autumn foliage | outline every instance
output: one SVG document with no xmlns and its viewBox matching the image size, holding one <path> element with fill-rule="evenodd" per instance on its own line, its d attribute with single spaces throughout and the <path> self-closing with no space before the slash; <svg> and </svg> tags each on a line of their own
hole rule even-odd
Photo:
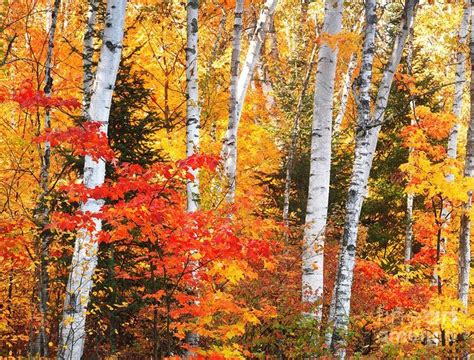
<svg viewBox="0 0 474 360">
<path fill-rule="evenodd" d="M 0 3 L 0 210 L 0 357 L 23 358 L 33 353 L 34 340 L 42 327 L 47 333 L 48 358 L 54 358 L 60 346 L 59 331 L 72 255 L 78 234 L 92 235 L 99 219 L 103 229 L 97 234 L 98 260 L 87 314 L 84 359 L 108 358 L 181 359 L 187 351 L 196 359 L 329 359 L 333 355 L 325 340 L 330 324 L 330 310 L 344 225 L 346 200 L 353 160 L 358 106 L 348 85 L 357 84 L 363 40 L 362 2 L 344 2 L 343 32 L 335 36 L 322 32 L 323 1 L 280 0 L 245 101 L 238 136 L 237 186 L 235 203 L 227 203 L 220 153 L 228 119 L 228 86 L 235 1 L 201 2 L 199 13 L 200 150 L 186 157 L 186 107 L 185 84 L 186 10 L 182 3 L 129 0 L 123 54 L 113 96 L 108 127 L 84 115 L 83 88 L 83 41 L 88 1 L 63 1 L 60 6 L 52 59 L 52 94 L 44 93 L 50 1 L 19 0 Z M 429 1 L 418 8 L 410 64 L 405 50 L 392 88 L 360 220 L 347 345 L 348 358 L 399 359 L 455 358 L 473 349 L 474 318 L 471 305 L 466 312 L 458 298 L 459 233 L 462 215 L 473 216 L 466 208 L 467 192 L 474 188 L 474 179 L 463 176 L 468 98 L 465 93 L 461 117 L 453 115 L 454 54 L 460 48 L 455 35 L 463 7 L 453 1 Z M 310 50 L 323 44 L 338 50 L 334 115 L 341 111 L 341 99 L 346 85 L 347 103 L 339 132 L 333 134 L 329 206 L 325 238 L 324 295 L 314 303 L 302 302 L 301 262 L 310 161 L 315 72 L 309 65 Z M 374 63 L 374 84 L 381 78 L 402 6 L 398 1 L 377 9 L 380 25 Z M 292 176 L 288 225 L 282 219 L 287 164 L 297 104 L 301 102 Z M 263 1 L 244 1 L 241 67 L 249 44 L 247 35 L 254 27 Z M 105 163 L 106 182 L 93 188 L 86 187 L 83 177 L 84 157 Z M 199 169 L 200 209 L 192 213 L 186 210 L 186 183 L 196 180 Z M 105 8 L 100 1 L 91 67 L 96 69 L 103 30 Z M 448 157 L 448 139 L 456 123 L 459 131 L 456 157 Z M 80 206 L 93 198 L 103 204 L 99 212 L 83 212 Z M 404 260 L 404 248 L 408 228 L 413 234 L 412 258 Z M 42 287 L 47 289 L 47 310 L 43 314 L 38 293 Z M 186 339 L 192 334 L 199 337 L 199 345 L 193 348 Z M 303 76 L 310 68 L 309 86 L 303 94 Z M 412 217 L 408 222 L 407 197 L 413 198 Z M 307 316 L 322 305 L 322 319 Z M 352 58 L 356 59 L 353 74 L 347 73 Z"/>
</svg>

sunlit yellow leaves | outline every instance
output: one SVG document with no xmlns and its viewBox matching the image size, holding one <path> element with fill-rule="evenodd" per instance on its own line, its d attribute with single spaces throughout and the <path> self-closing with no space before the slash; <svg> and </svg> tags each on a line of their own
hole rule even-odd
<svg viewBox="0 0 474 360">
<path fill-rule="evenodd" d="M 244 276 L 244 272 L 237 264 L 233 262 L 226 264 L 219 262 L 215 262 L 215 263 L 209 272 L 210 275 L 217 275 L 222 276 L 228 280 L 230 284 L 234 285 L 238 283 Z"/>
<path fill-rule="evenodd" d="M 437 163 L 433 163 L 424 152 L 413 152 L 410 158 L 410 162 L 401 166 L 400 169 L 406 173 L 409 181 L 406 191 L 412 193 L 425 195 L 431 197 L 441 194 L 449 199 L 453 201 L 465 201 L 468 188 L 473 184 L 471 180 L 462 178 L 461 162 L 450 159 Z M 447 174 L 452 174 L 457 179 L 455 183 L 451 181 L 447 178 Z"/>
<path fill-rule="evenodd" d="M 465 201 L 467 192 L 473 184 L 471 180 L 462 178 L 462 162 L 457 159 L 447 158 L 445 146 L 438 142 L 447 139 L 451 130 L 457 119 L 452 113 L 439 112 L 435 113 L 425 106 L 420 106 L 415 108 L 413 116 L 414 124 L 406 127 L 401 134 L 404 139 L 404 145 L 411 150 L 408 163 L 404 164 L 399 168 L 406 173 L 408 181 L 407 192 L 424 195 L 430 198 L 439 195 L 455 203 Z"/>
<path fill-rule="evenodd" d="M 235 356 L 229 358 L 239 358 L 245 353 L 241 347 L 233 341 L 245 333 L 247 325 L 255 325 L 260 323 L 260 318 L 270 317 L 272 312 L 267 309 L 258 310 L 246 307 L 243 303 L 239 303 L 230 293 L 225 293 L 219 290 L 203 294 L 199 307 L 201 316 L 198 317 L 194 323 L 173 323 L 173 327 L 178 333 L 179 337 L 184 338 L 186 332 L 191 331 L 204 337 L 217 339 L 222 345 L 213 345 L 209 350 L 201 349 L 197 351 L 202 355 L 218 354 L 226 356 Z"/>
<path fill-rule="evenodd" d="M 470 314 L 467 314 L 462 311 L 462 304 L 455 298 L 447 296 L 438 296 L 433 298 L 423 311 L 411 314 L 403 317 L 401 326 L 396 329 L 391 336 L 405 332 L 406 335 L 397 337 L 400 342 L 413 340 L 413 337 L 419 337 L 436 334 L 439 336 L 440 329 L 443 329 L 447 335 L 455 336 L 463 332 L 470 333 L 474 328 L 474 320 Z"/>
</svg>

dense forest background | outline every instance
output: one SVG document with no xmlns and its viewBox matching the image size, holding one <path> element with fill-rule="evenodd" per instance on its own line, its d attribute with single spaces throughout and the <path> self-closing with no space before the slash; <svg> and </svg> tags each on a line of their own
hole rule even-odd
<svg viewBox="0 0 474 360">
<path fill-rule="evenodd" d="M 474 59 L 471 1 L 425 0 L 234 0 L 174 0 L 4 0 L 0 6 L 0 356 L 11 358 L 106 359 L 269 359 L 352 358 L 399 359 L 467 358 L 474 347 L 474 325 L 470 243 L 474 165 L 474 74 L 469 70 Z"/>
</svg>

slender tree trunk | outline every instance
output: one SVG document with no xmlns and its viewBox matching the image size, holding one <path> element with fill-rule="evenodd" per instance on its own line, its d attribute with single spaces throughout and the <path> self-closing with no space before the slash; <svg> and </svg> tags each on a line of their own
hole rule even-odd
<svg viewBox="0 0 474 360">
<path fill-rule="evenodd" d="M 470 0 L 465 0 L 463 14 L 458 35 L 458 44 L 459 48 L 456 53 L 455 85 L 452 112 L 456 116 L 456 121 L 451 130 L 448 138 L 447 149 L 447 155 L 449 159 L 457 159 L 458 135 L 462 113 L 463 101 L 463 95 L 466 78 L 466 60 L 465 47 L 467 40 L 469 28 L 469 24 L 471 13 Z M 450 211 L 445 207 L 443 207 L 442 216 L 446 223 L 450 221 Z M 454 181 L 454 174 L 448 173 L 446 176 L 447 181 L 451 182 Z M 446 248 L 446 243 L 447 239 L 445 239 L 444 245 Z"/>
<path fill-rule="evenodd" d="M 198 6 L 199 8 L 198 0 L 188 0 L 187 5 L 187 34 L 186 57 L 186 97 L 187 101 L 186 130 L 186 152 L 188 158 L 199 151 L 200 129 L 200 114 L 198 94 Z M 190 171 L 195 178 L 187 181 L 187 210 L 194 213 L 199 207 L 199 200 L 200 196 L 199 185 L 199 174 L 198 169 Z"/>
<path fill-rule="evenodd" d="M 224 161 L 224 171 L 229 182 L 229 189 L 226 195 L 226 201 L 233 204 L 235 192 L 236 150 L 236 139 L 237 109 L 238 93 L 237 88 L 239 73 L 241 47 L 242 29 L 242 21 L 244 0 L 237 0 L 234 13 L 233 39 L 232 44 L 231 67 L 230 89 L 229 106 L 229 123 L 223 146 L 221 155 Z M 230 175 L 234 173 L 234 182 L 230 182 Z"/>
<path fill-rule="evenodd" d="M 264 61 L 260 60 L 257 65 L 257 69 L 259 80 L 265 100 L 265 108 L 268 112 L 274 107 L 275 101 L 273 94 L 273 85 L 268 73 L 268 65 Z"/>
<path fill-rule="evenodd" d="M 334 133 L 338 133 L 346 112 L 350 91 L 352 83 L 352 79 L 353 73 L 357 65 L 357 53 L 352 53 L 348 66 L 347 71 L 345 76 L 341 95 L 340 106 L 338 114 L 334 122 Z"/>
<path fill-rule="evenodd" d="M 269 66 L 266 60 L 261 59 L 259 62 L 258 67 L 259 74 L 262 91 L 265 97 L 266 101 L 266 110 L 270 111 L 274 108 L 275 104 L 275 99 L 273 95 L 273 82 L 269 72 Z M 274 19 L 274 13 L 270 21 L 268 33 L 269 37 L 270 56 L 273 62 L 278 61 L 279 57 L 279 52 L 278 45 L 277 36 Z M 277 124 L 273 122 L 275 125 Z"/>
<path fill-rule="evenodd" d="M 470 0 L 465 0 L 464 5 L 464 9 L 458 36 L 459 48 L 456 54 L 455 87 L 452 111 L 457 119 L 451 130 L 448 138 L 447 151 L 448 158 L 457 159 L 458 133 L 460 124 L 463 101 L 463 97 L 464 87 L 466 80 L 465 68 L 466 64 L 465 46 L 467 41 L 471 11 Z M 464 304 L 467 311 L 469 282 L 470 252 L 470 220 L 464 212 L 461 216 L 461 223 L 458 265 L 459 271 L 458 297 Z M 441 218 L 446 222 L 450 221 L 450 214 L 445 206 L 442 207 Z M 445 178 L 450 182 L 454 181 L 454 174 L 448 173 Z M 463 209 L 469 209 L 471 206 L 471 200 L 469 195 L 468 203 L 464 204 Z M 434 279 L 438 279 L 439 285 L 441 280 L 435 272 Z M 445 248 L 447 239 L 443 239 L 443 244 Z M 466 165 L 468 160 L 466 154 Z M 467 143 L 467 150 L 469 146 Z M 467 169 L 467 164 L 465 170 Z"/>
<path fill-rule="evenodd" d="M 334 87 L 337 59 L 337 46 L 334 50 L 329 44 L 323 43 L 320 48 L 316 75 L 312 132 L 311 158 L 310 167 L 308 197 L 306 212 L 302 267 L 302 301 L 312 303 L 318 301 L 323 296 L 324 244 L 328 205 L 330 177 Z M 343 0 L 326 0 L 323 34 L 334 35 L 341 31 L 343 6 Z M 317 310 L 311 315 L 321 320 L 322 306 L 318 306 Z"/>
<path fill-rule="evenodd" d="M 264 45 L 267 34 L 269 34 L 273 25 L 273 16 L 277 4 L 277 0 L 267 0 L 265 3 L 258 19 L 256 19 L 255 29 L 251 36 L 249 47 L 242 69 L 242 71 L 238 79 L 237 88 L 237 101 L 236 105 L 237 109 L 237 126 L 238 126 L 249 85 L 252 83 L 252 89 L 256 84 L 252 81 L 255 70 L 262 67 L 260 62 L 261 58 L 262 49 Z"/>
<path fill-rule="evenodd" d="M 411 193 L 407 193 L 406 204 L 406 217 L 405 240 L 405 244 L 404 261 L 409 262 L 412 258 L 413 236 L 413 212 L 414 194 L 410 192 Z M 409 36 L 407 46 L 407 55 L 406 59 L 408 75 L 412 76 L 413 72 L 413 53 L 414 31 L 414 22 L 411 27 L 409 32 Z M 410 122 L 411 126 L 416 125 L 416 105 L 414 97 L 409 93 L 409 99 L 411 114 L 412 117 Z M 413 148 L 411 146 L 409 149 L 409 156 L 408 154 L 409 162 L 412 157 Z"/>
<path fill-rule="evenodd" d="M 371 7 L 375 8 L 374 0 L 366 1 L 367 17 L 368 23 L 366 33 L 366 39 L 364 43 L 363 62 L 360 78 L 360 92 L 358 100 L 359 118 L 356 140 L 355 156 L 350 186 L 347 199 L 345 225 L 338 265 L 335 287 L 334 323 L 331 346 L 337 357 L 341 359 L 345 358 L 346 352 L 346 345 L 345 338 L 347 334 L 349 319 L 353 273 L 356 257 L 356 250 L 358 226 L 363 200 L 366 195 L 369 176 L 380 130 L 388 100 L 394 75 L 400 62 L 404 46 L 412 23 L 414 19 L 414 10 L 419 0 L 406 0 L 399 32 L 396 36 L 392 53 L 381 80 L 376 99 L 374 115 L 370 118 L 370 97 L 368 97 L 368 90 L 362 90 L 370 85 L 369 72 L 366 67 L 372 67 L 374 48 L 375 14 Z"/>
<path fill-rule="evenodd" d="M 41 164 L 40 177 L 40 184 L 41 192 L 34 213 L 34 217 L 38 230 L 38 234 L 35 238 L 35 250 L 37 258 L 36 271 L 38 294 L 38 303 L 40 318 L 40 326 L 38 332 L 32 342 L 32 347 L 31 352 L 33 356 L 48 356 L 49 352 L 48 345 L 47 321 L 49 290 L 48 260 L 49 256 L 49 247 L 51 239 L 51 233 L 46 227 L 49 223 L 50 210 L 47 199 L 49 188 L 51 147 L 49 141 L 45 141 L 43 148 L 39 147 Z M 44 92 L 46 97 L 51 97 L 52 93 L 53 80 L 52 75 L 52 61 L 57 20 L 60 4 L 60 0 L 55 0 L 52 8 L 48 8 L 48 40 L 47 53 L 45 63 L 45 81 Z M 46 107 L 45 114 L 44 129 L 49 129 L 51 126 L 51 109 Z"/>
<path fill-rule="evenodd" d="M 83 40 L 83 113 L 87 120 L 88 111 L 92 94 L 92 89 L 94 81 L 93 63 L 94 49 L 94 34 L 97 16 L 97 12 L 99 4 L 99 0 L 89 0 L 89 8 L 86 23 L 86 28 Z"/>
<path fill-rule="evenodd" d="M 301 93 L 298 102 L 295 115 L 291 137 L 291 141 L 286 163 L 285 189 L 284 192 L 283 217 L 284 222 L 287 227 L 289 226 L 289 216 L 290 194 L 291 190 L 292 174 L 295 156 L 300 124 L 300 120 L 303 108 L 303 103 L 308 87 L 314 63 L 317 47 L 318 46 L 314 45 L 309 59 Z"/>
<path fill-rule="evenodd" d="M 188 158 L 194 154 L 199 152 L 200 130 L 200 114 L 199 101 L 198 78 L 198 14 L 199 4 L 198 0 L 187 0 L 187 34 L 186 57 L 186 97 L 187 101 L 186 134 L 186 152 Z M 200 201 L 199 178 L 199 169 L 191 170 L 190 171 L 194 178 L 187 181 L 187 212 L 194 212 L 199 209 Z M 198 335 L 191 332 L 187 332 L 185 342 L 192 347 L 196 347 L 200 344 Z M 184 358 L 191 359 L 194 355 L 193 350 L 188 350 Z"/>
<path fill-rule="evenodd" d="M 363 47 L 361 67 L 359 75 L 354 85 L 354 96 L 358 109 L 358 118 L 356 132 L 356 147 L 355 162 L 358 161 L 358 154 L 362 145 L 367 148 L 368 142 L 366 131 L 359 131 L 367 125 L 370 120 L 370 91 L 372 80 L 372 67 L 375 53 L 376 17 L 376 0 L 369 0 L 365 2 L 365 14 L 366 22 L 365 35 Z M 339 284 L 339 274 L 342 260 L 343 248 L 339 255 L 338 269 L 330 309 L 329 320 L 330 326 L 334 325 L 326 335 L 326 343 L 334 350 L 333 339 L 336 328 L 336 306 L 340 301 L 338 292 Z M 349 204 L 349 195 L 351 202 L 355 200 L 357 194 L 349 192 L 348 199 Z M 351 214 L 351 220 L 355 216 L 358 214 Z M 346 223 L 349 213 L 346 213 Z M 351 181 L 355 180 L 354 174 Z M 356 250 L 351 247 L 351 252 Z M 339 357 L 343 358 L 345 353 Z M 358 174 L 359 177 L 364 174 Z M 343 242 L 343 246 L 347 245 Z M 349 315 L 347 309 L 347 317 Z M 352 281 L 352 279 L 347 280 Z"/>
<path fill-rule="evenodd" d="M 461 112 L 463 104 L 463 92 L 466 80 L 466 72 L 465 68 L 466 64 L 466 56 L 464 47 L 465 47 L 468 35 L 469 25 L 469 19 L 471 15 L 470 0 L 465 0 L 465 4 L 459 32 L 459 48 L 456 54 L 455 90 L 452 111 L 458 120 L 461 118 Z M 448 140 L 447 154 L 449 158 L 456 159 L 457 157 L 458 134 L 459 128 L 459 122 L 457 121 L 453 126 L 450 132 Z M 453 174 L 448 174 L 447 178 L 450 182 L 454 180 Z"/>
<path fill-rule="evenodd" d="M 414 193 L 408 193 L 406 200 L 406 219 L 405 238 L 404 261 L 408 262 L 412 259 L 413 253 L 413 213 Z"/>
<path fill-rule="evenodd" d="M 471 221 L 470 214 L 472 202 L 472 188 L 468 193 L 468 199 L 463 208 L 463 213 L 461 219 L 461 227 L 459 243 L 458 274 L 459 278 L 458 283 L 458 298 L 463 303 L 465 312 L 467 311 L 469 294 L 470 270 L 470 263 L 471 259 L 470 252 L 470 243 Z M 470 117 L 466 145 L 466 155 L 464 171 L 464 177 L 474 177 L 474 29 L 472 25 L 474 21 L 472 9 L 474 5 L 474 0 L 471 0 L 469 11 L 471 11 L 471 37 L 470 48 L 471 70 L 470 97 L 471 108 L 470 113 Z"/>
<path fill-rule="evenodd" d="M 448 138 L 447 151 L 448 158 L 453 159 L 457 158 L 458 135 L 461 117 L 461 113 L 463 104 L 463 92 L 466 79 L 465 70 L 466 57 L 464 47 L 467 41 L 471 11 L 470 0 L 465 0 L 464 9 L 458 36 L 459 48 L 456 54 L 455 87 L 452 111 L 457 119 L 451 130 Z M 469 244 L 470 240 L 470 220 L 464 212 L 461 217 L 461 223 L 459 249 L 458 268 L 459 275 L 458 294 L 459 298 L 467 308 L 468 301 L 470 254 L 466 255 L 466 251 L 470 252 L 470 248 Z M 441 216 L 446 222 L 450 220 L 450 214 L 447 209 L 443 206 Z M 448 173 L 445 178 L 450 182 L 454 181 L 454 174 Z M 471 207 L 470 194 L 468 201 L 463 207 L 465 210 Z M 435 280 L 440 277 L 435 273 L 434 278 Z M 446 238 L 443 245 L 446 246 Z M 468 160 L 466 154 L 466 165 Z M 467 164 L 465 170 L 467 169 Z"/>
<path fill-rule="evenodd" d="M 259 17 L 256 28 L 253 34 L 242 70 L 239 76 L 235 92 L 235 106 L 230 105 L 230 113 L 228 127 L 224 138 L 221 156 L 224 162 L 224 172 L 227 179 L 229 188 L 226 198 L 228 202 L 233 203 L 235 196 L 237 161 L 237 132 L 248 87 L 253 76 L 261 51 L 262 46 L 277 4 L 277 0 L 267 0 L 264 5 Z M 236 39 L 235 26 L 234 27 L 234 47 Z M 231 67 L 236 66 L 232 62 Z M 239 50 L 240 48 L 240 40 L 239 42 Z"/>
<path fill-rule="evenodd" d="M 57 359 L 81 359 L 86 334 L 85 329 L 86 313 L 93 281 L 92 277 L 97 263 L 98 244 L 96 238 L 102 226 L 100 219 L 94 219 L 95 228 L 91 233 L 84 229 L 79 230 L 76 239 L 70 274 L 66 290 L 66 296 L 60 334 L 60 346 Z M 123 36 L 126 7 L 126 0 L 108 0 L 107 5 L 102 47 L 94 85 L 94 89 L 89 110 L 90 119 L 101 123 L 100 131 L 107 135 L 109 116 L 115 82 L 121 58 Z M 102 158 L 95 162 L 89 155 L 85 159 L 83 180 L 85 186 L 91 189 L 103 184 L 105 177 L 105 162 Z M 104 201 L 91 198 L 81 205 L 81 211 L 96 214 L 100 212 Z"/>
</svg>

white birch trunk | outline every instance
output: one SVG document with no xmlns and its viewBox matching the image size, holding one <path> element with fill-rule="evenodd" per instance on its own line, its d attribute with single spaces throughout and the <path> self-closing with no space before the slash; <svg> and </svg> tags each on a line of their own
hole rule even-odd
<svg viewBox="0 0 474 360">
<path fill-rule="evenodd" d="M 91 233 L 82 228 L 77 235 L 72 261 L 71 270 L 66 290 L 66 296 L 60 334 L 60 346 L 57 359 L 70 359 L 77 360 L 81 359 L 86 334 L 85 327 L 87 308 L 93 283 L 92 279 L 97 262 L 98 244 L 96 238 L 98 233 L 101 229 L 102 225 L 100 220 L 94 219 L 95 229 Z M 90 119 L 101 123 L 100 131 L 107 134 L 109 116 L 115 82 L 121 58 L 124 24 L 127 0 L 108 0 L 102 46 L 94 84 L 94 88 L 89 110 Z M 95 162 L 89 155 L 85 159 L 83 181 L 86 188 L 94 188 L 103 184 L 105 177 L 105 161 L 101 159 Z M 103 200 L 88 199 L 81 207 L 81 211 L 96 214 L 100 212 L 103 204 Z"/>
<path fill-rule="evenodd" d="M 94 44 L 94 31 L 97 18 L 97 12 L 99 4 L 98 0 L 89 0 L 89 8 L 86 23 L 86 28 L 83 40 L 83 114 L 87 121 L 88 111 L 92 94 L 92 90 L 94 79 L 93 66 Z"/>
<path fill-rule="evenodd" d="M 252 37 L 243 67 L 238 79 L 237 85 L 235 89 L 235 105 L 230 104 L 230 110 L 228 127 L 224 138 L 221 156 L 224 163 L 224 171 L 228 184 L 228 189 L 226 197 L 227 201 L 233 203 L 235 196 L 236 179 L 237 161 L 237 133 L 246 94 L 260 56 L 262 46 L 277 4 L 277 0 L 267 0 L 264 5 L 259 17 L 256 28 Z M 236 28 L 234 24 L 234 32 L 233 55 L 236 44 L 237 38 L 235 31 Z M 240 52 L 240 38 L 238 47 Z M 233 67 L 234 63 L 230 66 Z"/>
<path fill-rule="evenodd" d="M 187 101 L 186 132 L 186 152 L 188 158 L 199 151 L 200 129 L 200 114 L 198 94 L 198 6 L 199 8 L 198 0 L 188 0 L 187 5 L 187 34 L 186 57 L 186 97 Z M 194 213 L 199 207 L 200 198 L 199 183 L 199 169 L 190 170 L 195 179 L 187 181 L 187 210 Z"/>
<path fill-rule="evenodd" d="M 450 132 L 448 140 L 447 153 L 448 157 L 454 159 L 457 157 L 458 134 L 459 128 L 459 121 L 461 117 L 461 112 L 463 104 L 463 92 L 466 79 L 465 69 L 466 63 L 466 55 L 464 49 L 468 36 L 470 12 L 471 12 L 470 5 L 470 0 L 465 0 L 465 4 L 459 32 L 459 48 L 456 54 L 455 90 L 452 111 L 458 120 L 453 126 Z M 447 178 L 450 182 L 454 180 L 453 174 L 448 174 Z"/>
<path fill-rule="evenodd" d="M 339 112 L 334 122 L 334 133 L 338 133 L 346 112 L 350 91 L 352 83 L 352 76 L 357 64 L 357 56 L 355 52 L 351 56 L 348 66 L 346 74 L 344 78 L 341 96 Z"/>
<path fill-rule="evenodd" d="M 260 57 L 261 49 L 265 39 L 266 34 L 268 31 L 277 4 L 277 0 L 267 0 L 264 5 L 257 22 L 256 28 L 252 37 L 243 67 L 238 79 L 237 90 L 237 126 L 240 119 L 241 114 L 248 87 L 252 78 L 257 63 Z"/>
<path fill-rule="evenodd" d="M 356 138 L 355 156 L 351 179 L 346 206 L 346 214 L 344 231 L 339 259 L 335 288 L 334 324 L 333 329 L 331 347 L 338 358 L 343 359 L 346 355 L 346 348 L 345 338 L 347 334 L 349 319 L 353 273 L 356 257 L 357 236 L 359 219 L 364 197 L 366 196 L 368 180 L 381 126 L 383 119 L 394 75 L 399 64 L 408 33 L 414 18 L 414 10 L 419 0 L 406 0 L 399 34 L 396 36 L 392 53 L 379 85 L 374 114 L 368 123 L 370 108 L 370 99 L 367 95 L 369 90 L 363 92 L 363 87 L 371 85 L 367 81 L 368 70 L 365 68 L 372 65 L 374 49 L 373 40 L 371 41 L 372 45 L 367 44 L 368 33 L 366 30 L 366 39 L 364 44 L 363 61 L 360 78 L 360 93 L 358 101 L 359 109 L 359 121 Z M 371 6 L 375 7 L 375 1 L 371 0 Z M 375 29 L 375 24 L 366 27 Z M 366 61 L 367 56 L 372 58 L 370 62 Z M 375 18 L 375 14 L 367 18 Z M 372 40 L 375 35 L 371 35 Z"/>
<path fill-rule="evenodd" d="M 273 86 L 268 74 L 268 67 L 263 61 L 259 61 L 257 68 L 258 75 L 260 84 L 262 89 L 262 92 L 266 100 L 265 104 L 265 108 L 268 112 L 273 108 L 275 104 L 275 100 L 273 96 Z"/>
<path fill-rule="evenodd" d="M 412 259 L 413 253 L 412 255 L 413 249 L 413 213 L 414 193 L 408 193 L 407 195 L 406 204 L 407 208 L 406 209 L 406 221 L 405 238 L 404 261 L 408 262 Z"/>
<path fill-rule="evenodd" d="M 186 154 L 188 158 L 199 152 L 200 132 L 200 116 L 199 99 L 198 76 L 198 20 L 199 0 L 187 0 L 187 33 L 186 56 L 186 133 Z M 187 212 L 194 212 L 198 210 L 200 205 L 199 169 L 191 169 L 190 172 L 194 178 L 187 181 Z M 187 332 L 185 342 L 193 348 L 199 346 L 199 336 L 191 332 Z M 192 350 L 188 350 L 183 358 L 190 359 L 195 355 Z"/>
<path fill-rule="evenodd" d="M 472 188 L 468 193 L 468 199 L 463 208 L 463 213 L 461 219 L 461 227 L 459 243 L 458 266 L 458 297 L 464 306 L 464 311 L 467 311 L 469 296 L 470 272 L 470 264 L 471 260 L 470 249 L 470 242 L 471 222 L 470 213 L 472 205 Z M 474 177 L 474 29 L 472 25 L 474 22 L 474 12 L 471 11 L 474 4 L 474 0 L 471 0 L 467 10 L 471 12 L 471 37 L 470 48 L 471 70 L 470 97 L 471 108 L 470 113 L 470 117 L 466 145 L 466 155 L 464 173 L 464 177 Z"/>
<path fill-rule="evenodd" d="M 413 212 L 414 194 L 410 192 L 411 193 L 407 193 L 406 206 L 406 217 L 405 240 L 405 245 L 404 260 L 407 264 L 412 258 L 413 238 Z M 407 70 L 408 74 L 411 76 L 413 72 L 413 53 L 414 31 L 414 25 L 410 29 L 408 42 L 407 47 L 407 58 L 406 56 Z M 415 114 L 416 116 L 416 105 L 414 97 L 410 94 L 409 96 L 410 100 L 410 107 L 412 118 L 410 124 L 412 126 L 416 125 Z M 408 160 L 410 161 L 412 157 L 413 148 L 410 146 L 409 151 Z"/>
<path fill-rule="evenodd" d="M 354 162 L 354 169 L 356 166 L 355 162 L 358 161 L 358 152 L 360 152 L 361 145 L 367 146 L 368 141 L 366 132 L 361 132 L 360 129 L 366 127 L 370 120 L 370 91 L 372 80 L 372 68 L 375 51 L 375 46 L 376 24 L 377 20 L 376 15 L 376 0 L 369 0 L 365 2 L 365 13 L 366 23 L 361 65 L 360 73 L 354 85 L 355 89 L 357 86 L 359 93 L 354 95 L 358 110 L 358 119 L 356 131 L 356 152 Z M 342 300 L 338 292 L 340 278 L 339 274 L 341 266 L 344 266 L 342 259 L 343 250 L 342 248 L 339 257 L 338 266 L 332 298 L 328 322 L 332 326 L 326 335 L 326 344 L 334 350 L 333 341 L 333 334 L 336 330 L 336 305 Z M 355 193 L 348 192 L 352 202 L 357 198 Z M 352 181 L 355 181 L 355 173 L 353 169 Z M 351 218 L 356 217 L 359 215 L 351 213 Z M 346 215 L 346 225 L 349 215 L 349 211 Z M 351 247 L 351 252 L 356 250 Z M 362 173 L 357 176 L 364 176 Z M 362 198 L 362 192 L 359 197 Z M 351 278 L 346 280 L 352 281 Z M 349 203 L 349 195 L 348 197 L 348 205 Z M 357 145 L 363 142 L 363 144 Z"/>
<path fill-rule="evenodd" d="M 221 156 L 224 163 L 224 171 L 228 185 L 228 189 L 226 195 L 226 199 L 228 203 L 233 203 L 235 194 L 235 183 L 236 161 L 237 152 L 236 151 L 236 147 L 237 105 L 238 93 L 237 88 L 239 73 L 241 48 L 242 28 L 242 21 L 244 0 L 237 0 L 236 3 L 234 13 L 233 38 L 232 43 L 231 68 L 231 72 L 229 92 L 230 92 L 229 101 L 229 121 L 227 131 L 225 135 Z M 231 181 L 231 174 L 234 174 L 234 181 Z"/>
<path fill-rule="evenodd" d="M 331 158 L 331 151 L 334 87 L 337 59 L 337 48 L 333 49 L 327 44 L 323 42 L 319 52 L 315 86 L 311 154 L 308 196 L 306 212 L 302 267 L 302 301 L 313 303 L 321 299 L 323 292 L 324 246 L 329 194 Z M 342 23 L 343 0 L 326 0 L 323 33 L 331 35 L 337 34 L 341 31 Z M 322 304 L 311 315 L 321 320 L 322 310 Z"/>
<path fill-rule="evenodd" d="M 291 141 L 286 163 L 285 189 L 284 191 L 283 220 L 286 226 L 289 227 L 289 213 L 290 197 L 292 177 L 293 166 L 300 125 L 300 119 L 303 108 L 303 103 L 308 87 L 314 63 L 317 47 L 318 46 L 314 45 L 309 59 L 301 93 L 298 102 L 295 115 L 291 137 Z"/>
</svg>

